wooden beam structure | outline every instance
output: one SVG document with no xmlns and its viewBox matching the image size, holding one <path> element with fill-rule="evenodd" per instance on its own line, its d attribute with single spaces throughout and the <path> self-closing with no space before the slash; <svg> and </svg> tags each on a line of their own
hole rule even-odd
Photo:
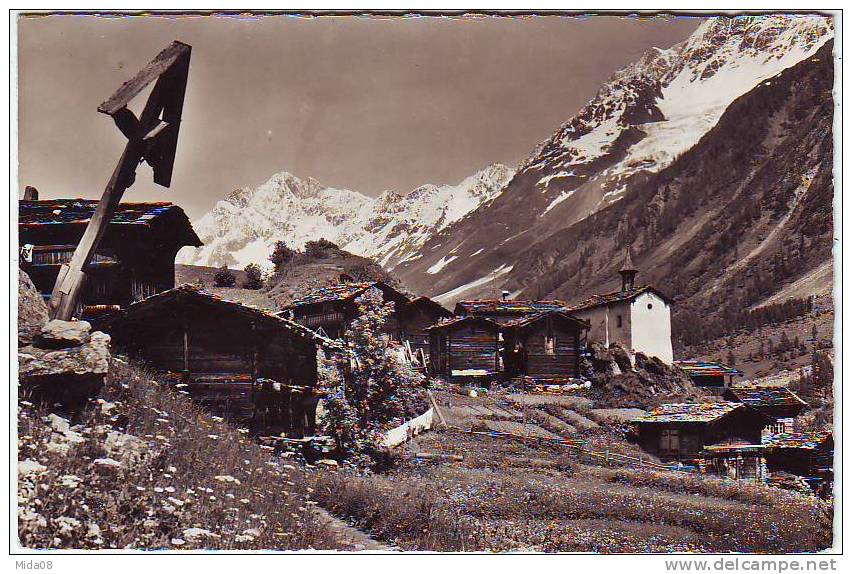
<svg viewBox="0 0 852 574">
<path fill-rule="evenodd" d="M 191 53 L 190 45 L 175 41 L 159 54 L 142 70 L 118 89 L 110 98 L 99 106 L 98 111 L 111 116 L 119 129 L 128 139 L 126 146 L 69 264 L 61 266 L 49 303 L 49 312 L 52 319 L 68 320 L 74 315 L 84 287 L 86 269 L 126 189 L 134 183 L 136 169 L 143 159 L 154 169 L 154 182 L 165 187 L 170 187 Z M 155 79 L 155 85 L 138 120 L 126 105 Z"/>
</svg>

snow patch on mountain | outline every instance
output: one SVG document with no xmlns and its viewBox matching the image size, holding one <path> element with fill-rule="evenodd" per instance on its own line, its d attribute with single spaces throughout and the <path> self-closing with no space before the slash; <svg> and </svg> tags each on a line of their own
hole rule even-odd
<svg viewBox="0 0 852 574">
<path fill-rule="evenodd" d="M 477 279 L 434 297 L 435 300 L 442 304 L 449 301 L 453 301 L 463 293 L 471 290 L 475 288 L 483 286 L 493 282 L 500 277 L 509 274 L 515 266 L 503 264 L 486 275 Z"/>
<path fill-rule="evenodd" d="M 831 19 L 821 16 L 771 15 L 708 19 L 685 41 L 669 49 L 651 48 L 637 62 L 615 73 L 589 104 L 538 147 L 519 169 L 519 173 L 539 172 L 537 187 L 551 199 L 542 216 L 564 200 L 568 191 L 590 182 L 603 192 L 594 211 L 620 199 L 629 187 L 625 181 L 639 172 L 658 172 L 696 144 L 716 123 L 730 104 L 762 82 L 812 55 L 833 35 Z M 610 165 L 601 165 L 609 153 L 615 158 Z"/>
</svg>

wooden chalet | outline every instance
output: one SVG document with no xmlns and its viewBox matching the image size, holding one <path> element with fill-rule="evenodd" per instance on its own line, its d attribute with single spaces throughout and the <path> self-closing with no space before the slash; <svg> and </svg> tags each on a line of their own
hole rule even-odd
<svg viewBox="0 0 852 574">
<path fill-rule="evenodd" d="M 283 310 L 279 315 L 286 316 L 292 313 L 293 320 L 314 330 L 321 329 L 331 338 L 340 338 L 358 313 L 355 299 L 372 287 L 381 291 L 384 301 L 394 303 L 394 313 L 387 322 L 385 328 L 388 334 L 396 341 L 408 342 L 414 352 L 421 349 L 424 353 L 428 351 L 428 335 L 426 328 L 440 320 L 452 316 L 450 312 L 437 303 L 425 297 L 410 298 L 387 284 L 378 282 L 348 282 L 318 289 L 295 301 Z"/>
<path fill-rule="evenodd" d="M 486 318 L 499 324 L 503 324 L 522 319 L 548 311 L 567 311 L 566 303 L 556 300 L 526 300 L 493 299 L 489 300 L 471 300 L 461 301 L 456 304 L 454 311 L 455 316 L 472 316 Z"/>
<path fill-rule="evenodd" d="M 743 377 L 743 373 L 737 369 L 718 362 L 714 362 L 691 360 L 685 360 L 683 361 L 676 361 L 675 365 L 686 373 L 696 386 L 707 388 L 715 388 L 721 390 L 726 388 L 734 384 L 734 377 Z"/>
<path fill-rule="evenodd" d="M 95 324 L 112 335 L 114 346 L 145 361 L 174 383 L 186 385 L 190 395 L 211 410 L 241 424 L 250 425 L 255 432 L 301 436 L 314 434 L 317 401 L 317 348 L 322 347 L 336 353 L 346 352 L 339 344 L 321 336 L 299 324 L 264 311 L 224 299 L 189 285 L 182 285 L 130 305 L 127 309 L 104 318 Z"/>
<path fill-rule="evenodd" d="M 736 385 L 725 390 L 723 397 L 727 400 L 741 403 L 765 415 L 774 421 L 795 418 L 808 404 L 786 386 L 773 387 L 750 385 Z"/>
<path fill-rule="evenodd" d="M 474 316 L 460 316 L 438 323 L 427 328 L 430 338 L 430 365 L 433 373 L 452 378 L 477 378 L 490 379 L 501 371 L 501 360 L 502 342 L 500 336 L 500 325 L 490 319 Z"/>
<path fill-rule="evenodd" d="M 185 246 L 203 245 L 182 209 L 170 203 L 155 203 L 119 203 L 87 270 L 82 302 L 77 314 L 88 318 L 104 312 L 126 307 L 134 302 L 175 287 L 174 259 L 177 251 Z M 96 200 L 75 199 L 37 200 L 19 201 L 19 243 L 21 247 L 20 267 L 29 274 L 37 288 L 46 299 L 50 297 L 61 266 L 69 263 L 89 221 L 98 204 Z"/>
<path fill-rule="evenodd" d="M 637 427 L 639 443 L 643 449 L 665 460 L 691 461 L 699 459 L 705 448 L 712 445 L 733 444 L 761 444 L 761 434 L 769 419 L 741 403 L 729 402 L 710 402 L 706 403 L 683 403 L 663 404 L 631 422 Z"/>
<path fill-rule="evenodd" d="M 806 478 L 815 489 L 823 482 L 833 480 L 833 465 L 834 445 L 832 432 L 813 431 L 811 432 L 789 432 L 773 434 L 765 437 L 763 443 L 766 450 L 766 461 L 769 472 L 785 472 Z"/>
<path fill-rule="evenodd" d="M 580 354 L 585 345 L 585 334 L 589 328 L 589 323 L 559 310 L 550 310 L 506 323 L 501 326 L 503 334 L 503 355 L 504 371 L 507 378 L 522 377 L 539 380 L 564 380 L 580 377 Z"/>
</svg>

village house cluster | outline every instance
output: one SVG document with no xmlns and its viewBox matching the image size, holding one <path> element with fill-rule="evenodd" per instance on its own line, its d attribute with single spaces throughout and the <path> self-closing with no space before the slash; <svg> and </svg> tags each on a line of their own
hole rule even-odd
<svg viewBox="0 0 852 574">
<path fill-rule="evenodd" d="M 144 360 L 213 411 L 250 425 L 256 432 L 300 437 L 315 434 L 317 405 L 321 397 L 317 389 L 317 351 L 321 349 L 345 363 L 348 349 L 339 341 L 359 311 L 355 300 L 369 289 L 376 289 L 395 309 L 383 328 L 408 362 L 417 369 L 452 382 L 485 386 L 497 382 L 526 390 L 569 392 L 589 387 L 581 365 L 592 344 L 622 347 L 632 358 L 639 352 L 680 368 L 709 395 L 707 402 L 661 405 L 632 421 L 641 447 L 661 459 L 734 478 L 765 479 L 768 472 L 783 471 L 824 481 L 830 480 L 833 445 L 831 433 L 793 433 L 792 421 L 807 405 L 789 389 L 735 385 L 732 380 L 742 373 L 724 364 L 674 360 L 671 336 L 671 299 L 653 287 L 635 285 L 637 272 L 628 247 L 620 271 L 621 289 L 595 296 L 573 306 L 557 300 L 514 300 L 509 298 L 460 301 L 451 312 L 426 296 L 411 296 L 381 281 L 356 282 L 348 278 L 305 294 L 274 314 L 185 285 L 175 286 L 174 256 L 181 247 L 201 244 L 183 210 L 169 203 L 123 203 L 118 206 L 86 271 L 86 287 L 76 313 L 112 335 L 113 347 Z M 48 300 L 62 266 L 68 263 L 98 203 L 80 199 L 40 200 L 30 187 L 19 204 L 20 262 L 42 295 Z"/>
</svg>

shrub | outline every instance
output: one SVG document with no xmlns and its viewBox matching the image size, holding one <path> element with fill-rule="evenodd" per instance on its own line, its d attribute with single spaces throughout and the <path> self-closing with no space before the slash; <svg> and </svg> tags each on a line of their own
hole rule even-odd
<svg viewBox="0 0 852 574">
<path fill-rule="evenodd" d="M 327 257 L 327 251 L 331 249 L 339 249 L 337 245 L 330 241 L 324 238 L 320 238 L 319 240 L 311 241 L 306 242 L 304 251 L 307 256 L 317 259 L 323 259 Z"/>
<path fill-rule="evenodd" d="M 217 287 L 232 287 L 236 284 L 236 279 L 232 271 L 228 267 L 223 265 L 222 267 L 218 268 L 214 276 L 214 285 Z"/>
<path fill-rule="evenodd" d="M 288 247 L 284 241 L 276 241 L 275 245 L 272 252 L 269 257 L 269 261 L 273 263 L 275 272 L 279 272 L 282 268 L 285 265 L 295 257 L 296 251 Z"/>
<path fill-rule="evenodd" d="M 258 290 L 262 288 L 264 284 L 264 279 L 262 270 L 259 265 L 252 263 L 243 268 L 246 274 L 246 278 L 243 284 L 244 289 Z"/>
</svg>

